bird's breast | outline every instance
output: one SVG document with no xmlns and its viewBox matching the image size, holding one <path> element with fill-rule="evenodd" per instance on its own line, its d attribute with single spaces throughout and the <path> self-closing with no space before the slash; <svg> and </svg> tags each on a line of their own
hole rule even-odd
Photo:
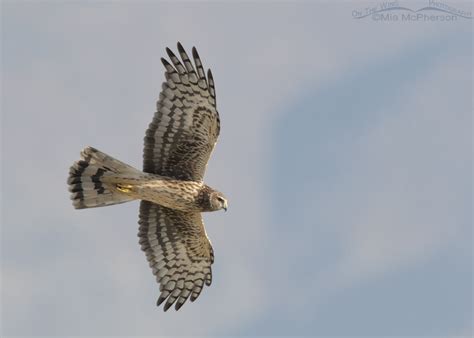
<svg viewBox="0 0 474 338">
<path fill-rule="evenodd" d="M 170 179 L 153 179 L 140 185 L 137 190 L 138 198 L 149 201 L 163 206 L 169 208 L 182 211 L 199 211 L 197 203 L 197 198 L 203 183 L 188 181 L 182 181 Z"/>
</svg>

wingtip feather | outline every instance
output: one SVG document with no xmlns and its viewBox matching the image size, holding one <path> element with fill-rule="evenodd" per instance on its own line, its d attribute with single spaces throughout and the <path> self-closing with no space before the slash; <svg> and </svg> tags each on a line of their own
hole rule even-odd
<svg viewBox="0 0 474 338">
<path fill-rule="evenodd" d="M 169 63 L 165 58 L 161 57 L 160 59 L 162 63 L 166 68 L 167 65 L 171 65 Z"/>
<path fill-rule="evenodd" d="M 160 306 L 167 297 L 163 297 L 161 294 L 157 301 L 157 306 Z"/>
</svg>

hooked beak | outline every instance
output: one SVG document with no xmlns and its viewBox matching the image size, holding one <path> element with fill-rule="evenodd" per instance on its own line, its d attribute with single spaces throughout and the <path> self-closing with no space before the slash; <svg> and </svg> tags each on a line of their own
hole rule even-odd
<svg viewBox="0 0 474 338">
<path fill-rule="evenodd" d="M 225 201 L 224 204 L 223 208 L 226 212 L 228 207 L 227 205 L 227 201 Z"/>
</svg>

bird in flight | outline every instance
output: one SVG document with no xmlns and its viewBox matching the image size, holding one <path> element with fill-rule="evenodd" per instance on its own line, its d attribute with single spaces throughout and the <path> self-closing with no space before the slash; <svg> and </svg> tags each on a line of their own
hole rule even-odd
<svg viewBox="0 0 474 338">
<path fill-rule="evenodd" d="M 179 59 L 168 47 L 166 51 L 171 63 L 162 57 L 166 80 L 163 84 L 153 119 L 149 125 L 144 138 L 143 171 L 134 168 L 92 147 L 82 149 L 80 160 L 71 165 L 67 181 L 73 205 L 77 209 L 107 206 L 141 199 L 139 213 L 139 243 L 160 286 L 160 294 L 157 302 L 158 306 L 164 302 L 164 312 L 174 304 L 177 311 L 189 299 L 193 302 L 199 296 L 205 284 L 210 287 L 212 280 L 211 266 L 214 261 L 214 252 L 205 230 L 201 213 L 223 209 L 227 211 L 227 200 L 222 193 L 204 184 L 203 179 L 207 163 L 218 138 L 220 130 L 220 122 L 216 104 L 214 81 L 210 69 L 206 74 L 196 48 L 192 49 L 193 64 L 182 45 L 178 42 Z"/>
</svg>

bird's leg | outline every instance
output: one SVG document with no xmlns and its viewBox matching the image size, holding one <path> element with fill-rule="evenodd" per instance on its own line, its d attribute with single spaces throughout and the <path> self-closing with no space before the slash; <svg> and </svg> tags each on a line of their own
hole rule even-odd
<svg viewBox="0 0 474 338">
<path fill-rule="evenodd" d="M 124 193 L 129 193 L 131 190 L 133 186 L 128 184 L 123 184 L 117 183 L 116 185 L 116 189 L 121 192 Z"/>
</svg>

